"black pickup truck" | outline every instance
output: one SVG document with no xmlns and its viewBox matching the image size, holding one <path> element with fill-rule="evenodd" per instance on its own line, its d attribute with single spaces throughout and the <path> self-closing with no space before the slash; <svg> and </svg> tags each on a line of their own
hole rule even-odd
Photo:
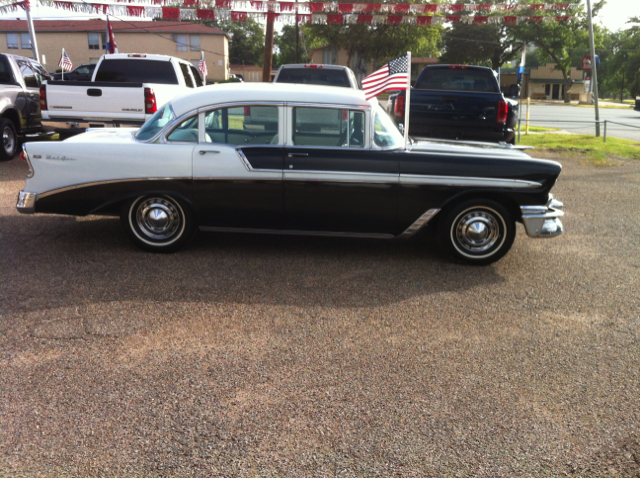
<svg viewBox="0 0 640 479">
<path fill-rule="evenodd" d="M 485 67 L 462 65 L 431 65 L 424 68 L 410 92 L 409 135 L 413 137 L 425 137 L 460 140 L 515 143 L 515 130 L 518 113 L 518 103 L 502 95 L 494 70 Z M 398 124 L 404 123 L 405 91 L 389 96 L 387 110 Z"/>
<path fill-rule="evenodd" d="M 18 151 L 19 136 L 38 133 L 42 132 L 42 120 L 39 89 L 43 80 L 50 79 L 48 72 L 38 63 L 32 59 L 16 55 L 6 54 L 0 54 L 0 134 L 2 138 L 2 144 L 0 144 L 0 160 L 11 160 Z"/>
</svg>

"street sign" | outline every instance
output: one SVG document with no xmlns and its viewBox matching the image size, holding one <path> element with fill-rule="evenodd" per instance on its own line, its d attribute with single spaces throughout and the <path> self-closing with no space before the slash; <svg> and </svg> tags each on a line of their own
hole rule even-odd
<svg viewBox="0 0 640 479">
<path fill-rule="evenodd" d="M 582 70 L 585 71 L 591 71 L 592 69 L 592 65 L 591 56 L 589 55 L 585 55 L 582 60 Z M 596 60 L 596 68 L 600 68 L 600 60 L 598 55 L 595 56 Z"/>
</svg>

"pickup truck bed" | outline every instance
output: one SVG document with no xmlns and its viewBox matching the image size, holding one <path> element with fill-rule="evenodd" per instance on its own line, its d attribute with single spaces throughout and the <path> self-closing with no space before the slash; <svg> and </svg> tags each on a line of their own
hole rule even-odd
<svg viewBox="0 0 640 479">
<path fill-rule="evenodd" d="M 453 65 L 432 65 L 425 68 L 416 82 L 416 87 L 411 89 L 409 119 L 409 134 L 413 137 L 424 137 L 448 139 L 513 143 L 515 136 L 515 126 L 517 119 L 518 105 L 515 101 L 506 99 L 500 91 L 496 78 L 491 69 L 484 67 Z M 404 107 L 405 91 L 389 97 L 388 110 L 399 124 L 404 122 Z"/>
</svg>

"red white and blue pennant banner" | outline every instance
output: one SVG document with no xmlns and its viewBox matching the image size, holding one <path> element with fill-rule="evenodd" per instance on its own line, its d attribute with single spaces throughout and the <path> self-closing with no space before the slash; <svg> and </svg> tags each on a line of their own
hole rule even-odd
<svg viewBox="0 0 640 479">
<path fill-rule="evenodd" d="M 297 2 L 250 0 L 183 0 L 180 7 L 175 7 L 175 0 L 116 0 L 117 2 L 104 3 L 58 0 L 40 0 L 39 4 L 76 12 L 107 14 L 117 17 L 128 16 L 172 20 L 195 20 L 246 21 L 250 19 L 261 21 L 269 16 L 280 22 L 291 23 L 299 22 L 317 24 L 396 24 L 435 25 L 460 22 L 467 24 L 515 24 L 526 21 L 541 22 L 565 22 L 574 17 L 568 14 L 577 8 L 577 4 L 518 4 L 512 5 L 490 4 L 377 4 L 322 2 Z M 0 5 L 0 12 L 11 11 L 28 8 L 29 0 Z"/>
</svg>

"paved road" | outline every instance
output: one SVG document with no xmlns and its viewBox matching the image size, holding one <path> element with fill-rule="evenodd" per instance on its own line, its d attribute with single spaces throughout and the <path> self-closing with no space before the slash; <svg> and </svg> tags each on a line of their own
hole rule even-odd
<svg viewBox="0 0 640 479">
<path fill-rule="evenodd" d="M 545 126 L 559 128 L 573 133 L 588 134 L 594 134 L 595 130 L 594 124 L 559 123 L 555 121 L 575 121 L 582 120 L 595 121 L 595 111 L 590 108 L 543 104 L 532 104 L 530 117 L 532 126 Z M 630 109 L 616 109 L 600 108 L 600 119 L 633 125 L 639 128 L 633 128 L 616 125 L 607 125 L 607 136 L 624 138 L 640 142 L 640 113 Z M 526 118 L 526 105 L 523 106 L 522 118 Z M 601 126 L 601 134 L 604 134 L 604 126 Z"/>
<path fill-rule="evenodd" d="M 16 194 L 23 185 L 27 166 L 19 159 L 0 165 L 0 476 L 640 476 L 640 262 L 640 161 L 602 169 L 567 160 L 554 193 L 566 203 L 566 235 L 552 240 L 529 240 L 520 225 L 512 252 L 490 267 L 467 267 L 442 257 L 434 242 L 422 237 L 406 242 L 263 236 L 201 234 L 179 255 L 152 255 L 132 247 L 116 218 L 19 215 L 15 209 Z"/>
</svg>

